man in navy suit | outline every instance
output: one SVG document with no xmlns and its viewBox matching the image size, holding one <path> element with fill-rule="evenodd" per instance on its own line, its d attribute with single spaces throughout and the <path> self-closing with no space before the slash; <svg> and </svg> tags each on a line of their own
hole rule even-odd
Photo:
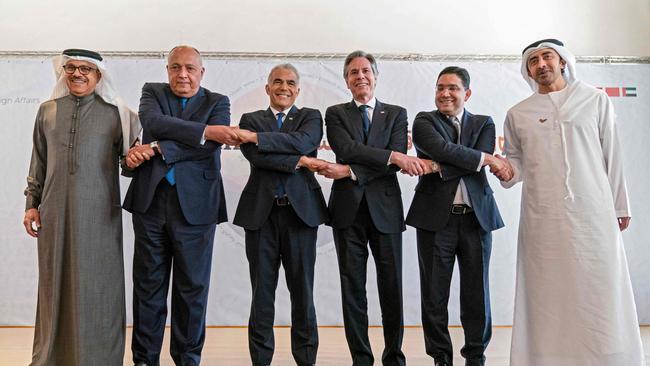
<svg viewBox="0 0 650 366">
<path fill-rule="evenodd" d="M 190 46 L 178 46 L 170 51 L 167 68 L 169 83 L 148 83 L 144 85 L 138 114 L 143 127 L 142 144 L 131 149 L 126 159 L 127 166 L 134 169 L 133 178 L 125 199 L 124 208 L 133 214 L 135 237 L 133 268 L 134 293 L 133 306 L 133 336 L 132 343 L 133 359 L 136 365 L 158 365 L 167 313 L 167 296 L 171 273 L 173 268 L 171 304 L 171 355 L 177 365 L 198 365 L 205 336 L 205 317 L 211 268 L 212 250 L 216 224 L 227 220 L 226 206 L 220 170 L 220 149 L 222 143 L 234 144 L 238 142 L 237 135 L 229 126 L 230 120 L 229 101 L 227 97 L 210 91 L 200 86 L 204 70 L 199 52 Z"/>
<path fill-rule="evenodd" d="M 316 257 L 316 243 L 318 226 L 327 220 L 327 209 L 321 188 L 309 166 L 316 162 L 317 151 L 322 138 L 322 118 L 319 111 L 311 108 L 297 108 L 294 104 L 300 92 L 298 71 L 292 64 L 281 64 L 272 68 L 265 88 L 270 100 L 270 108 L 244 114 L 240 121 L 238 133 L 242 142 L 241 151 L 250 163 L 250 177 L 242 193 L 233 223 L 244 228 L 246 232 L 246 252 L 248 260 L 252 291 L 252 298 L 248 332 L 250 354 L 253 365 L 271 365 L 274 349 L 273 325 L 275 308 L 274 303 L 280 264 L 284 267 L 287 285 L 291 296 L 291 344 L 294 360 L 299 365 L 315 365 L 318 345 L 317 323 L 313 297 L 314 268 Z"/>
<path fill-rule="evenodd" d="M 368 324 L 366 286 L 367 261 L 370 247 L 375 261 L 384 334 L 385 347 L 382 358 L 383 365 L 406 365 L 405 357 L 401 349 L 403 334 L 402 269 L 402 233 L 405 229 L 401 193 L 396 174 L 401 169 L 412 175 L 421 175 L 427 165 L 415 156 L 407 156 L 407 116 L 405 108 L 380 102 L 373 96 L 378 73 L 374 56 L 361 51 L 354 51 L 345 60 L 343 73 L 347 86 L 353 97 L 353 101 L 329 107 L 326 112 L 327 135 L 329 144 L 336 155 L 337 163 L 319 165 L 319 173 L 334 180 L 329 201 L 329 208 L 340 273 L 345 331 L 354 366 L 373 365 L 374 359 L 368 337 Z"/>
<path fill-rule="evenodd" d="M 447 67 L 438 76 L 435 101 L 437 111 L 418 113 L 413 124 L 413 140 L 419 157 L 428 163 L 431 174 L 421 176 L 405 223 L 416 228 L 420 272 L 422 319 L 427 354 L 433 357 L 437 366 L 453 365 L 452 346 L 448 330 L 448 314 L 447 309 L 451 279 L 456 256 L 459 260 L 461 321 L 465 336 L 465 346 L 460 350 L 468 366 L 484 365 L 485 359 L 484 352 L 491 337 L 491 320 L 488 281 L 489 277 L 489 261 L 491 250 L 491 231 L 501 228 L 503 224 L 483 167 L 488 164 L 492 170 L 502 170 L 506 164 L 493 156 L 495 145 L 495 127 L 491 117 L 472 114 L 463 107 L 471 95 L 469 74 L 465 69 L 458 67 Z"/>
</svg>

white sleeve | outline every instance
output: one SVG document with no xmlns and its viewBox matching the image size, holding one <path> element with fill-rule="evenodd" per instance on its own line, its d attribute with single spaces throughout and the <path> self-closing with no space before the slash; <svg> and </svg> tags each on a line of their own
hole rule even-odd
<svg viewBox="0 0 650 366">
<path fill-rule="evenodd" d="M 599 96 L 599 127 L 600 141 L 603 154 L 603 158 L 612 194 L 617 217 L 631 217 L 629 201 L 625 178 L 623 173 L 622 154 L 615 121 L 616 117 L 613 106 L 609 98 L 604 93 Z"/>
<path fill-rule="evenodd" d="M 510 188 L 522 180 L 522 152 L 520 146 L 520 142 L 516 133 L 512 116 L 511 111 L 508 111 L 504 124 L 504 152 L 513 169 L 513 176 L 511 180 L 507 182 L 500 182 L 504 188 Z"/>
</svg>

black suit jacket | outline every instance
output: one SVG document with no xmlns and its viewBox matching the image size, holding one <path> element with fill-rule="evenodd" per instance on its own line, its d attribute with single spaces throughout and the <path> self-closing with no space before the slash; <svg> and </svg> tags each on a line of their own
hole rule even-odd
<svg viewBox="0 0 650 366">
<path fill-rule="evenodd" d="M 329 107 L 326 112 L 327 139 L 336 156 L 337 162 L 343 164 L 349 164 L 358 181 L 348 178 L 338 179 L 333 182 L 329 203 L 330 225 L 336 229 L 348 228 L 353 223 L 361 200 L 365 196 L 374 225 L 381 233 L 398 233 L 405 230 L 401 193 L 396 174 L 399 169 L 396 165 L 387 165 L 391 151 L 407 152 L 407 116 L 405 108 L 382 103 L 377 100 L 366 144 L 363 138 L 363 124 L 361 114 L 354 101 Z"/>
<path fill-rule="evenodd" d="M 300 109 L 293 107 L 287 115 L 281 128 L 278 131 L 276 118 L 270 109 L 243 114 L 239 124 L 240 128 L 257 132 L 258 144 L 247 143 L 241 146 L 241 151 L 249 162 L 251 171 L 248 181 L 242 193 L 233 223 L 249 230 L 258 230 L 269 217 L 277 187 L 281 181 L 292 207 L 300 219 L 309 227 L 316 227 L 327 221 L 328 214 L 321 188 L 313 173 L 306 168 L 295 169 L 301 156 L 315 157 L 323 135 L 321 114 L 318 110 L 307 108 Z"/>
<path fill-rule="evenodd" d="M 194 225 L 224 222 L 227 218 L 224 190 L 220 172 L 220 144 L 213 141 L 207 141 L 202 146 L 200 142 L 206 125 L 230 125 L 230 105 L 227 97 L 202 88 L 188 100 L 185 109 L 181 108 L 180 99 L 174 95 L 167 83 L 147 83 L 143 87 L 139 110 L 139 115 L 143 130 L 143 144 L 158 140 L 164 156 L 158 155 L 140 165 L 135 171 L 124 202 L 124 208 L 131 213 L 145 213 L 150 205 L 158 185 L 173 163 L 175 171 L 176 187 L 182 212 L 187 221 Z"/>
<path fill-rule="evenodd" d="M 410 226 L 435 232 L 445 227 L 449 218 L 451 206 L 461 177 L 465 183 L 471 204 L 482 228 L 487 232 L 503 227 L 503 223 L 486 176 L 485 169 L 476 170 L 479 164 L 482 152 L 493 154 L 495 146 L 495 127 L 491 117 L 472 114 L 465 109 L 462 124 L 461 143 L 457 145 L 457 134 L 456 129 L 446 116 L 437 111 L 418 113 L 413 124 L 413 140 L 419 157 L 433 160 L 440 163 L 441 171 L 420 177 L 406 221 Z"/>
</svg>

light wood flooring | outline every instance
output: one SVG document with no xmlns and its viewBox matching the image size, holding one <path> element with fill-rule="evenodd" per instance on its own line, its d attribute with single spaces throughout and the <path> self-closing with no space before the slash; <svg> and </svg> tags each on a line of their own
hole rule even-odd
<svg viewBox="0 0 650 366">
<path fill-rule="evenodd" d="M 202 365 L 244 366 L 250 365 L 247 342 L 247 329 L 243 327 L 218 327 L 207 329 L 206 342 L 203 352 Z M 33 332 L 33 327 L 0 327 L 0 366 L 28 365 L 30 361 Z M 345 339 L 343 327 L 319 327 L 320 346 L 318 353 L 317 366 L 335 366 L 350 365 L 351 361 Z M 434 361 L 425 354 L 421 327 L 406 327 L 404 336 L 403 349 L 407 358 L 407 364 L 411 366 L 432 365 Z M 510 327 L 494 327 L 493 337 L 487 351 L 487 366 L 508 366 L 508 360 L 511 332 Z M 295 365 L 291 356 L 289 328 L 279 327 L 275 329 L 276 341 L 276 349 L 272 365 L 276 366 Z M 377 366 L 380 362 L 383 340 L 381 328 L 371 328 L 369 332 Z M 462 329 L 455 327 L 450 329 L 455 350 L 455 364 L 464 365 L 463 360 L 458 353 L 463 340 Z M 161 357 L 161 366 L 173 366 L 169 351 L 169 329 L 167 329 Z M 650 360 L 650 326 L 643 326 L 641 330 L 647 360 Z M 127 349 L 125 353 L 124 365 L 132 365 L 130 347 L 131 328 L 127 328 Z"/>
</svg>

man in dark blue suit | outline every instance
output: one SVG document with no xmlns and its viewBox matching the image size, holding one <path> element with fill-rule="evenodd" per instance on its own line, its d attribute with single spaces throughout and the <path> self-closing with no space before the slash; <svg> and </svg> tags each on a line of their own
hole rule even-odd
<svg viewBox="0 0 650 366">
<path fill-rule="evenodd" d="M 459 261 L 461 321 L 465 335 L 465 346 L 460 350 L 468 366 L 485 365 L 484 351 L 491 337 L 491 320 L 489 294 L 489 262 L 491 250 L 491 231 L 501 228 L 503 224 L 483 167 L 488 164 L 492 170 L 502 169 L 505 164 L 493 156 L 495 145 L 495 127 L 491 117 L 472 114 L 463 107 L 471 95 L 469 74 L 465 69 L 458 67 L 447 67 L 440 73 L 437 80 L 435 102 L 438 110 L 418 113 L 413 124 L 413 141 L 417 150 L 417 155 L 429 164 L 428 174 L 421 176 L 405 223 L 416 228 L 420 273 L 422 318 L 426 352 L 435 359 L 436 366 L 453 365 L 452 345 L 448 330 L 448 313 L 447 309 L 451 279 L 456 257 Z"/>
<path fill-rule="evenodd" d="M 337 162 L 319 166 L 319 173 L 334 180 L 329 201 L 329 208 L 340 273 L 344 322 L 347 340 L 354 366 L 373 366 L 374 360 L 368 336 L 368 323 L 366 289 L 367 262 L 370 248 L 375 261 L 385 346 L 382 357 L 383 365 L 403 366 L 407 363 L 401 349 L 403 333 L 402 270 L 402 233 L 405 229 L 401 195 L 396 173 L 400 168 L 412 175 L 423 174 L 426 164 L 416 157 L 407 155 L 407 114 L 404 108 L 378 101 L 374 96 L 377 74 L 377 65 L 373 56 L 362 51 L 354 51 L 346 57 L 343 72 L 347 86 L 353 97 L 353 101 L 328 107 L 325 117 L 328 141 L 336 155 Z"/>
<path fill-rule="evenodd" d="M 171 304 L 171 355 L 177 365 L 198 365 L 205 336 L 205 317 L 211 268 L 212 250 L 216 224 L 227 220 L 226 206 L 220 170 L 220 149 L 222 143 L 233 144 L 238 142 L 236 133 L 229 127 L 230 120 L 229 101 L 227 97 L 210 91 L 200 86 L 204 70 L 199 52 L 190 46 L 178 46 L 170 51 L 167 68 L 169 83 L 148 83 L 144 85 L 140 102 L 139 115 L 143 127 L 142 144 L 131 149 L 126 159 L 127 166 L 134 169 L 133 178 L 125 199 L 124 208 L 133 214 L 135 237 L 133 268 L 134 293 L 133 306 L 133 336 L 132 343 L 133 359 L 136 365 L 158 365 L 167 313 L 167 296 L 171 273 L 173 268 Z"/>
<path fill-rule="evenodd" d="M 323 135 L 321 114 L 318 110 L 307 108 L 297 108 L 294 104 L 300 91 L 298 70 L 290 64 L 280 64 L 271 69 L 265 89 L 270 98 L 270 108 L 244 114 L 240 121 L 238 133 L 242 142 L 241 151 L 250 163 L 251 173 L 240 199 L 233 224 L 243 227 L 246 232 L 246 252 L 248 260 L 252 291 L 252 298 L 248 332 L 250 354 L 253 365 L 271 365 L 274 349 L 273 325 L 275 308 L 274 303 L 280 264 L 284 267 L 286 281 L 291 297 L 291 346 L 294 359 L 298 365 L 315 365 L 318 342 L 316 315 L 313 299 L 314 267 L 316 258 L 316 243 L 318 226 L 326 221 L 328 216 L 326 204 L 321 189 L 310 168 L 316 161 L 317 151 Z"/>
</svg>

